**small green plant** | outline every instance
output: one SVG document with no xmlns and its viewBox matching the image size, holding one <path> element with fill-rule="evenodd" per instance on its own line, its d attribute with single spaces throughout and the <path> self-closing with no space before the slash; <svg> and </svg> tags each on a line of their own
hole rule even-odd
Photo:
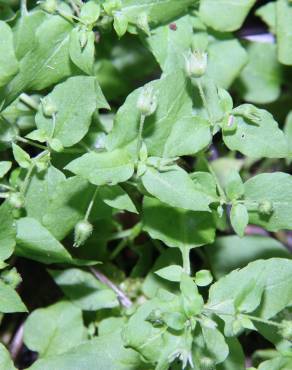
<svg viewBox="0 0 292 370">
<path fill-rule="evenodd" d="M 26 369 L 37 370 L 191 370 L 242 370 L 246 368 L 264 370 L 292 369 L 292 265 L 291 256 L 292 204 L 292 178 L 290 174 L 292 153 L 291 67 L 292 63 L 292 5 L 290 0 L 271 1 L 255 10 L 255 0 L 70 0 L 20 1 L 0 0 L 0 320 L 0 370 Z M 254 12 L 266 25 L 266 34 L 260 40 L 239 36 L 246 18 Z"/>
</svg>

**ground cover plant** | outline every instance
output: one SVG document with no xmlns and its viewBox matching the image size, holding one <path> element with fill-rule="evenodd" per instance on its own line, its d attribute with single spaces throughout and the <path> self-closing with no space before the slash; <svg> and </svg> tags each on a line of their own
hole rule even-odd
<svg viewBox="0 0 292 370">
<path fill-rule="evenodd" d="M 292 152 L 292 2 L 288 0 L 265 1 L 247 0 L 57 0 L 34 1 L 0 0 L 0 370 L 24 369 L 39 370 L 212 370 L 284 370 L 292 369 L 292 260 L 292 177 L 290 173 Z"/>
</svg>

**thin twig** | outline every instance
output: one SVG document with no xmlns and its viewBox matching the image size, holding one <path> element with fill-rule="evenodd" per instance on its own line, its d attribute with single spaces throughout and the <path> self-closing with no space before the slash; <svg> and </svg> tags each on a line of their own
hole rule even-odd
<svg viewBox="0 0 292 370">
<path fill-rule="evenodd" d="M 22 348 L 23 344 L 23 339 L 24 323 L 21 323 L 16 332 L 10 344 L 10 350 L 11 356 L 13 360 L 16 360 Z"/>
<path fill-rule="evenodd" d="M 131 301 L 121 289 L 117 286 L 110 280 L 101 272 L 98 269 L 91 267 L 90 266 L 90 270 L 95 277 L 103 283 L 107 285 L 109 287 L 116 293 L 121 304 L 123 306 L 126 308 L 130 308 L 132 306 L 132 302 Z"/>
</svg>

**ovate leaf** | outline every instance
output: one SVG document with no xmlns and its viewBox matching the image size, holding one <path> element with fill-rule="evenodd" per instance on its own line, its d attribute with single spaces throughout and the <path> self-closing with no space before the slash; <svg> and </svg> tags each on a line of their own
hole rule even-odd
<svg viewBox="0 0 292 370">
<path fill-rule="evenodd" d="M 8 24 L 3 21 L 0 21 L 0 88 L 6 85 L 13 77 L 18 71 L 18 62 L 16 58 L 15 53 L 13 42 L 13 35 L 11 30 Z"/>
<path fill-rule="evenodd" d="M 28 369 L 31 370 L 50 370 L 54 369 L 71 370 L 73 365 L 77 369 L 88 369 L 111 370 L 132 370 L 143 369 L 143 364 L 142 364 L 138 354 L 132 349 L 125 349 L 122 342 L 119 332 L 115 331 L 113 333 L 96 338 L 90 341 L 87 341 L 64 354 L 44 359 L 39 360 Z"/>
<path fill-rule="evenodd" d="M 61 301 L 45 308 L 37 309 L 30 314 L 25 323 L 24 330 L 24 342 L 29 349 L 39 353 L 40 358 L 48 357 L 52 355 L 56 356 L 67 351 L 71 348 L 81 343 L 84 339 L 85 329 L 83 325 L 82 314 L 81 310 L 70 302 Z"/>
<path fill-rule="evenodd" d="M 263 287 L 263 292 L 259 291 L 261 297 L 261 302 L 256 312 L 256 316 L 268 319 L 272 317 L 286 307 L 292 304 L 292 260 L 277 258 L 272 258 L 268 260 L 259 260 L 251 263 L 244 268 L 232 272 L 211 286 L 209 293 L 208 307 L 215 311 L 217 309 L 222 311 L 225 303 L 234 301 L 239 298 L 250 283 L 254 282 L 255 287 Z M 250 299 L 248 293 L 241 301 L 241 306 L 244 306 Z M 254 296 L 255 301 L 260 297 Z"/>
<path fill-rule="evenodd" d="M 245 201 L 249 212 L 250 222 L 264 227 L 266 230 L 275 231 L 282 229 L 292 229 L 292 223 L 291 217 L 292 207 L 292 176 L 288 174 L 279 172 L 268 173 L 255 176 L 250 179 L 244 184 L 245 188 Z M 263 214 L 259 212 L 258 205 L 264 201 L 269 201 L 272 208 L 270 214 Z"/>
<path fill-rule="evenodd" d="M 26 312 L 27 310 L 24 304 L 21 299 L 17 293 L 11 286 L 7 285 L 1 280 L 0 281 L 0 313 L 7 313 L 22 312 Z"/>
<path fill-rule="evenodd" d="M 12 210 L 8 203 L 3 203 L 0 207 L 0 260 L 5 260 L 11 256 L 13 252 L 16 243 L 15 238 L 16 240 L 16 231 L 15 222 L 12 214 Z"/>
<path fill-rule="evenodd" d="M 70 63 L 69 50 L 69 36 L 72 26 L 70 22 L 59 16 L 51 16 L 42 22 L 35 32 L 35 44 L 32 44 L 33 47 L 24 55 L 19 64 L 19 72 L 10 83 L 8 87 L 8 94 L 6 98 L 7 104 L 12 101 L 23 91 L 27 89 L 41 90 L 49 86 L 72 74 L 72 67 Z"/>
<path fill-rule="evenodd" d="M 143 205 L 143 229 L 148 232 L 152 238 L 161 240 L 170 247 L 184 248 L 188 249 L 200 246 L 204 244 L 212 243 L 215 237 L 215 228 L 212 215 L 208 212 L 196 212 L 179 208 L 175 208 L 161 202 L 155 198 L 145 197 Z"/>
<path fill-rule="evenodd" d="M 245 18 L 255 2 L 255 0 L 242 0 L 234 2 L 233 0 L 201 0 L 199 13 L 202 20 L 209 26 L 215 29 L 215 30 L 224 32 L 229 31 L 234 31 L 240 28 L 243 23 Z"/>
<path fill-rule="evenodd" d="M 70 78 L 66 81 L 56 86 L 52 92 L 44 100 L 52 101 L 57 110 L 55 124 L 52 117 L 46 117 L 41 106 L 36 117 L 36 123 L 38 128 L 46 131 L 48 136 L 59 140 L 64 147 L 69 147 L 80 141 L 86 134 L 91 123 L 91 118 L 96 109 L 101 108 L 108 108 L 108 105 L 104 97 L 95 77 L 76 76 Z"/>
<path fill-rule="evenodd" d="M 278 0 L 276 3 L 276 29 L 278 52 L 278 57 L 280 62 L 287 65 L 292 65 L 292 36 L 291 32 L 292 12 L 292 8 L 291 3 L 287 0 Z"/>
<path fill-rule="evenodd" d="M 16 370 L 16 368 L 15 368 L 12 360 L 11 360 L 9 352 L 4 345 L 0 343 L 0 368 L 7 370 Z"/>
<path fill-rule="evenodd" d="M 28 217 L 17 220 L 17 241 L 16 254 L 20 256 L 32 259 L 46 264 L 53 263 L 58 263 L 71 262 L 72 258 L 65 248 L 55 239 L 51 233 L 36 220 Z"/>
<path fill-rule="evenodd" d="M 160 172 L 150 166 L 142 177 L 143 184 L 148 192 L 163 202 L 175 207 L 196 211 L 209 211 L 209 205 L 212 200 L 210 196 L 197 189 L 187 173 L 182 169 L 178 167 L 174 169 L 164 172 Z"/>
<path fill-rule="evenodd" d="M 121 182 L 124 182 L 132 176 L 134 172 L 134 164 L 133 162 L 125 150 L 119 149 L 112 152 L 108 152 L 96 153 L 92 152 L 84 155 L 69 163 L 66 167 L 66 169 L 86 179 L 93 184 L 98 185 L 115 185 Z"/>
<path fill-rule="evenodd" d="M 283 132 L 279 128 L 277 123 L 268 111 L 254 108 L 257 113 L 258 119 L 256 123 L 251 122 L 246 118 L 236 115 L 234 118 L 234 122 L 237 127 L 233 132 L 223 132 L 223 139 L 225 143 L 230 150 L 236 150 L 247 156 L 255 158 L 263 157 L 272 158 L 282 158 L 286 156 L 288 150 L 287 141 Z M 248 108 L 248 105 L 244 106 Z"/>
<path fill-rule="evenodd" d="M 231 210 L 230 215 L 231 224 L 235 232 L 241 237 L 243 237 L 245 229 L 248 223 L 249 218 L 247 209 L 245 205 L 239 203 L 232 206 Z"/>
<path fill-rule="evenodd" d="M 282 79 L 282 71 L 281 66 L 277 60 L 276 47 L 274 44 L 268 43 L 258 43 L 254 42 L 249 44 L 247 49 L 248 53 L 248 63 L 240 75 L 239 84 L 239 89 L 244 99 L 249 102 L 263 104 L 272 102 L 276 100 L 280 94 Z"/>
<path fill-rule="evenodd" d="M 93 69 L 95 48 L 94 42 L 95 38 L 93 31 L 89 31 L 82 29 L 74 28 L 70 35 L 70 45 L 69 47 L 70 57 L 74 64 L 84 72 L 90 75 L 93 73 Z M 85 45 L 82 44 L 84 41 Z"/>
</svg>

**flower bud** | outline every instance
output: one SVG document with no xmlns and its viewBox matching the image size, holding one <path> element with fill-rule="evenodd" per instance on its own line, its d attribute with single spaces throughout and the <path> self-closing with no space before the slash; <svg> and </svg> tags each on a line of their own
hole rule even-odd
<svg viewBox="0 0 292 370">
<path fill-rule="evenodd" d="M 238 126 L 237 121 L 236 121 L 234 116 L 232 115 L 231 114 L 223 125 L 223 132 L 226 133 L 234 133 L 237 129 Z"/>
<path fill-rule="evenodd" d="M 5 282 L 4 283 L 10 286 L 14 289 L 21 283 L 22 279 L 20 275 L 17 271 L 15 267 L 11 269 L 3 271 L 1 275 L 1 279 Z"/>
<path fill-rule="evenodd" d="M 49 145 L 52 150 L 59 153 L 63 151 L 64 149 L 64 148 L 60 140 L 55 138 L 54 138 L 50 140 L 49 141 Z"/>
<path fill-rule="evenodd" d="M 144 86 L 138 98 L 137 105 L 138 110 L 140 111 L 142 115 L 147 116 L 148 116 L 152 115 L 155 111 L 157 107 L 157 100 L 155 95 L 154 94 L 154 90 L 152 86 L 148 85 Z"/>
<path fill-rule="evenodd" d="M 195 78 L 201 77 L 205 74 L 207 67 L 207 54 L 206 52 L 198 51 L 198 50 L 193 52 L 189 51 L 188 55 L 185 58 L 185 69 L 187 74 L 190 78 L 194 77 Z"/>
<path fill-rule="evenodd" d="M 279 334 L 284 338 L 290 341 L 292 341 L 292 321 L 289 321 L 286 320 L 282 321 L 282 327 L 279 331 Z"/>
<path fill-rule="evenodd" d="M 57 9 L 57 1 L 55 0 L 47 0 L 45 1 L 40 3 L 40 8 L 49 13 L 54 13 Z"/>
<path fill-rule="evenodd" d="M 86 29 L 81 29 L 79 33 L 79 42 L 81 49 L 84 49 L 87 44 L 88 40 L 88 33 Z"/>
<path fill-rule="evenodd" d="M 137 19 L 137 23 L 136 23 L 139 28 L 148 35 L 150 35 L 150 30 L 148 20 L 148 16 L 146 12 L 143 12 L 139 14 Z"/>
<path fill-rule="evenodd" d="M 49 98 L 45 98 L 41 100 L 42 105 L 43 113 L 46 117 L 51 117 L 55 114 L 57 113 L 57 108 L 54 102 Z"/>
<path fill-rule="evenodd" d="M 83 221 L 79 221 L 75 226 L 74 231 L 74 242 L 73 246 L 75 247 L 79 247 L 85 243 L 92 233 L 93 229 L 93 226 L 86 220 L 81 220 Z"/>
<path fill-rule="evenodd" d="M 272 202 L 271 202 L 267 200 L 263 200 L 265 201 L 261 201 L 258 205 L 258 210 L 261 214 L 270 216 L 273 211 L 273 206 Z"/>
<path fill-rule="evenodd" d="M 23 194 L 13 192 L 12 194 L 11 192 L 8 198 L 8 201 L 10 205 L 14 208 L 19 209 L 23 207 L 24 205 L 24 199 L 22 195 Z"/>
</svg>

